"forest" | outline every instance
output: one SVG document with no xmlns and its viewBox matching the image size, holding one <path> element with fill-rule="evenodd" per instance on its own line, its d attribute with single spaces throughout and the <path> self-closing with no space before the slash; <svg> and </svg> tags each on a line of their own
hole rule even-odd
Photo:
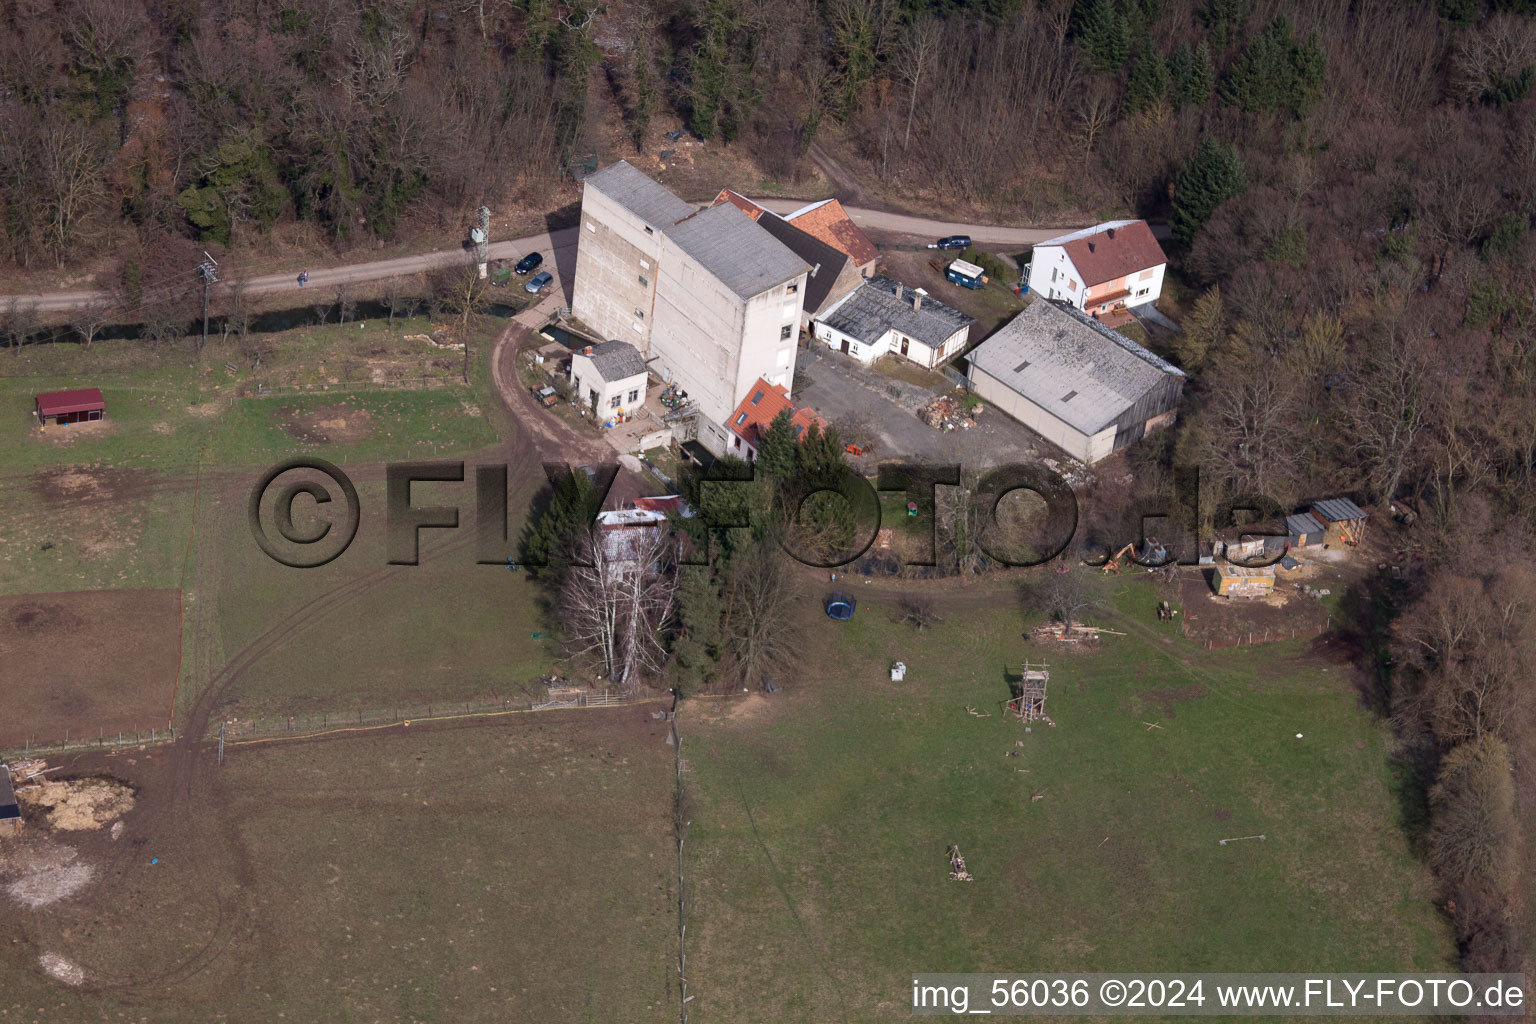
<svg viewBox="0 0 1536 1024">
<path fill-rule="evenodd" d="M 307 224 L 337 248 L 456 221 L 484 201 L 546 202 L 577 155 L 643 152 L 663 120 L 750 157 L 768 180 L 796 181 L 823 145 L 859 171 L 868 194 L 1006 222 L 1060 224 L 1131 214 L 1171 224 L 1172 307 L 1185 326 L 1169 353 L 1192 375 L 1179 426 L 1132 449 L 1137 489 L 1166 494 L 1175 466 L 1200 465 L 1203 508 L 1259 493 L 1284 505 L 1332 492 L 1416 508 L 1423 572 L 1355 594 L 1350 628 L 1374 683 L 1369 700 L 1394 725 L 1421 791 L 1423 851 L 1438 872 L 1469 969 L 1520 969 L 1530 920 L 1523 821 L 1536 794 L 1536 572 L 1531 567 L 1536 473 L 1536 0 L 371 0 L 5 0 L 0 15 L 0 255 L 15 271 L 112 257 L 116 286 L 130 297 L 185 272 L 189 252 L 261 240 L 282 224 Z M 37 323 L 12 304 L 0 338 L 18 346 Z"/>
</svg>

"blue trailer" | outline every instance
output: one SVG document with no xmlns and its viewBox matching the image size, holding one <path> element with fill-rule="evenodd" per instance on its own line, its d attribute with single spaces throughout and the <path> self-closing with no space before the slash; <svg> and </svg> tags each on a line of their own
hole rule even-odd
<svg viewBox="0 0 1536 1024">
<path fill-rule="evenodd" d="M 948 267 L 946 271 L 946 278 L 952 282 L 973 290 L 982 288 L 987 284 L 987 279 L 981 267 L 960 259 L 956 259 Z"/>
</svg>

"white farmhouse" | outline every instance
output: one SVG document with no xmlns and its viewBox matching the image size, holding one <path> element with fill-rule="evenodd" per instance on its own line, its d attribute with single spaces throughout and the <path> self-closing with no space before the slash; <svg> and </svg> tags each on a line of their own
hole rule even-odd
<svg viewBox="0 0 1536 1024">
<path fill-rule="evenodd" d="M 599 419 L 624 412 L 635 413 L 645 401 L 647 389 L 647 372 L 644 360 L 634 346 L 622 341 L 610 341 L 596 346 L 587 346 L 572 356 L 570 375 L 577 402 L 586 405 Z"/>
<path fill-rule="evenodd" d="M 653 372 L 680 391 L 685 401 L 673 418 L 681 440 L 698 440 L 716 454 L 725 453 L 729 437 L 724 422 L 759 376 L 778 385 L 791 381 L 805 285 L 811 266 L 734 205 L 724 204 L 698 211 L 622 160 L 585 178 L 572 309 L 573 315 L 604 337 L 632 342 Z"/>
<path fill-rule="evenodd" d="M 1159 297 L 1167 260 L 1145 220 L 1122 220 L 1108 222 L 1042 242 L 1034 247 L 1027 281 L 1031 292 L 1044 298 L 1067 303 L 1097 319 L 1116 326 L 1129 320 L 1128 309 L 1155 301 Z"/>
<path fill-rule="evenodd" d="M 931 369 L 964 351 L 974 319 L 919 291 L 882 275 L 871 278 L 813 320 L 811 333 L 829 347 L 869 364 L 883 354 L 892 353 Z"/>
</svg>

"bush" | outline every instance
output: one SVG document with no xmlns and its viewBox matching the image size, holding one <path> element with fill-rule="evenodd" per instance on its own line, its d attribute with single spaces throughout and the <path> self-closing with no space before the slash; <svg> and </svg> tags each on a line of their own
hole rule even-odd
<svg viewBox="0 0 1536 1024">
<path fill-rule="evenodd" d="M 1431 817 L 1427 846 L 1429 861 L 1443 879 L 1454 885 L 1501 893 L 1511 890 L 1517 869 L 1518 845 L 1514 787 L 1508 750 L 1502 742 L 1489 734 L 1454 748 L 1444 758 L 1430 794 Z"/>
</svg>

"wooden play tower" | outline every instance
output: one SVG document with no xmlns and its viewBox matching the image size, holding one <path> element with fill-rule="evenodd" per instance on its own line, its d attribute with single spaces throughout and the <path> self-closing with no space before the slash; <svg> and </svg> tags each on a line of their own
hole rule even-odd
<svg viewBox="0 0 1536 1024">
<path fill-rule="evenodd" d="M 1016 715 L 1023 721 L 1045 720 L 1045 707 L 1049 677 L 1048 665 L 1044 663 L 1034 664 L 1026 661 L 1014 690 L 1016 694 L 1006 703 L 1007 710 Z"/>
</svg>

